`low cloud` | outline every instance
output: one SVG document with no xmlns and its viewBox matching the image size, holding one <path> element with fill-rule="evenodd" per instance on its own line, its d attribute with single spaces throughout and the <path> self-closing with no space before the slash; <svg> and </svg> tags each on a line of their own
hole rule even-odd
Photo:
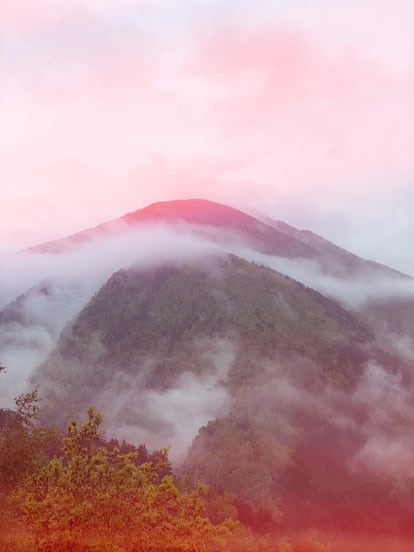
<svg viewBox="0 0 414 552">
<path fill-rule="evenodd" d="M 10 405 L 13 396 L 26 390 L 33 372 L 53 350 L 62 331 L 115 271 L 131 267 L 145 269 L 168 263 L 180 266 L 204 263 L 230 252 L 248 260 L 271 267 L 357 310 L 376 300 L 414 298 L 414 285 L 410 279 L 390 275 L 356 274 L 351 278 L 328 275 L 316 262 L 301 259 L 293 260 L 264 255 L 242 245 L 235 235 L 224 236 L 207 228 L 184 225 L 175 229 L 160 224 L 137 229 L 119 228 L 118 236 L 99 238 L 61 253 L 20 252 L 3 256 L 0 292 L 1 311 L 0 360 L 8 367 L 8 373 L 2 378 L 0 393 L 2 404 Z M 166 389 L 146 389 L 142 377 L 157 359 L 151 358 L 142 361 L 140 368 L 134 375 L 112 369 L 106 380 L 102 373 L 102 387 L 86 382 L 79 401 L 85 400 L 84 408 L 92 401 L 106 412 L 106 427 L 108 434 L 137 443 L 145 441 L 151 449 L 171 444 L 171 457 L 176 462 L 181 461 L 197 431 L 210 420 L 227 414 L 232 407 L 225 381 L 236 359 L 237 343 L 233 338 L 222 340 L 193 342 L 190 346 L 196 349 L 201 359 L 200 372 L 185 371 Z M 367 469 L 393 476 L 398 472 L 407 473 L 412 457 L 409 447 L 410 434 L 409 424 L 414 421 L 414 414 L 400 374 L 391 373 L 377 364 L 367 363 L 351 395 L 329 387 L 321 387 L 313 365 L 303 359 L 272 365 L 262 389 L 258 387 L 254 391 L 261 406 L 271 399 L 288 418 L 298 409 L 306 409 L 325 419 L 335 420 L 338 428 L 348 428 L 360 435 L 364 443 L 353 457 L 349 469 Z M 411 337 L 389 333 L 384 330 L 390 349 L 399 351 L 406 360 L 413 361 L 414 347 Z M 82 367 L 60 359 L 51 368 L 68 377 L 85 372 Z M 364 424 L 359 426 L 352 412 L 362 409 L 367 413 Z M 96 347 L 92 347 L 98 356 L 102 343 L 96 334 Z M 388 435 L 389 428 L 393 428 L 393 435 Z M 68 396 L 68 408 L 73 404 Z M 58 385 L 53 391 L 59 395 Z"/>
<path fill-rule="evenodd" d="M 180 265 L 188 263 L 193 264 L 231 252 L 250 261 L 262 264 L 289 276 L 353 309 L 361 309 L 372 301 L 388 299 L 414 299 L 414 285 L 411 279 L 387 276 L 357 274 L 352 277 L 338 277 L 330 275 L 315 262 L 303 259 L 287 259 L 262 254 L 242 245 L 238 235 L 205 227 L 188 226 L 184 223 L 176 228 L 157 224 L 136 229 L 120 225 L 114 235 L 95 239 L 88 243 L 78 245 L 61 253 L 27 252 L 2 254 L 2 272 L 0 276 L 0 308 L 9 305 L 6 311 L 13 313 L 12 320 L 3 319 L 1 324 L 0 359 L 9 369 L 0 391 L 2 400 L 10 402 L 12 395 L 25 390 L 28 378 L 36 366 L 44 360 L 53 348 L 60 333 L 65 326 L 83 307 L 115 271 L 133 266 L 146 269 L 165 263 Z M 26 294 L 16 302 L 19 294 Z"/>
<path fill-rule="evenodd" d="M 183 460 L 188 448 L 200 427 L 219 416 L 227 415 L 230 404 L 230 396 L 227 389 L 227 377 L 234 364 L 237 353 L 237 341 L 232 337 L 198 337 L 184 344 L 183 355 L 191 359 L 182 370 L 165 372 L 168 384 L 159 380 L 157 386 L 148 386 L 147 381 L 163 360 L 155 351 L 150 355 L 137 357 L 128 367 L 101 364 L 99 360 L 101 353 L 107 351 L 96 332 L 88 342 L 87 353 L 81 360 L 70 358 L 54 353 L 48 361 L 35 376 L 34 381 L 43 382 L 44 412 L 47 421 L 53 418 L 55 424 L 65 425 L 70 417 L 81 415 L 89 404 L 94 404 L 105 413 L 105 431 L 108 437 L 115 437 L 138 445 L 144 443 L 152 450 L 171 446 L 170 457 L 175 463 Z"/>
<path fill-rule="evenodd" d="M 59 254 L 27 252 L 4 254 L 2 258 L 2 272 L 0 276 L 0 306 L 3 310 L 3 316 L 0 320 L 1 329 L 0 344 L 0 360 L 9 368 L 0 388 L 0 399 L 9 405 L 14 395 L 26 391 L 30 375 L 52 350 L 63 328 L 88 302 L 110 276 L 119 269 L 135 266 L 144 269 L 163 263 L 183 264 L 191 263 L 222 252 L 224 247 L 205 239 L 158 225 L 153 227 L 133 231 L 129 228 L 115 237 L 96 240 Z"/>
<path fill-rule="evenodd" d="M 321 381 L 317 367 L 308 361 L 298 358 L 292 358 L 287 361 L 270 363 L 257 371 L 262 374 L 248 392 L 248 399 L 244 398 L 246 415 L 262 415 L 266 412 L 276 412 L 284 418 L 278 438 L 286 440 L 293 449 L 303 436 L 302 432 L 311 432 L 320 427 L 335 427 L 338 437 L 338 447 L 342 446 L 343 436 L 352 444 L 344 453 L 345 467 L 350 474 L 363 473 L 376 477 L 403 480 L 414 476 L 414 452 L 412 444 L 414 439 L 414 409 L 410 387 L 406 384 L 402 371 L 391 372 L 373 360 L 366 361 L 359 376 L 356 371 L 353 387 L 349 389 L 329 385 Z M 290 433 L 283 434 L 283 428 L 291 426 Z M 327 431 L 328 439 L 332 439 L 332 432 Z M 299 433 L 293 430 L 298 424 L 299 419 Z M 332 448 L 332 442 L 328 441 L 326 445 Z M 326 446 L 321 441 L 317 446 Z M 311 421 L 311 428 L 305 425 Z M 321 431 L 319 439 L 325 435 Z"/>
<path fill-rule="evenodd" d="M 372 302 L 390 299 L 414 299 L 414 280 L 403 276 L 396 275 L 381 275 L 379 271 L 359 271 L 351 276 L 335 276 L 329 273 L 316 261 L 304 259 L 289 259 L 266 255 L 260 253 L 240 249 L 236 251 L 250 260 L 267 266 L 298 281 L 307 286 L 352 308 L 359 309 Z"/>
<path fill-rule="evenodd" d="M 414 475 L 414 451 L 412 445 L 414 437 L 414 408 L 410 388 L 405 386 L 400 373 L 390 373 L 378 364 L 369 363 L 352 398 L 355 404 L 364 406 L 368 413 L 368 417 L 361 430 L 365 436 L 365 442 L 362 448 L 352 460 L 351 467 L 356 470 L 363 468 L 371 470 L 380 475 L 386 475 L 398 479 Z"/>
<path fill-rule="evenodd" d="M 135 443 L 145 443 L 152 449 L 158 449 L 170 445 L 170 457 L 175 463 L 183 460 L 188 448 L 199 429 L 209 421 L 228 413 L 230 406 L 230 397 L 226 388 L 227 375 L 233 366 L 236 355 L 235 343 L 226 339 L 202 339 L 192 345 L 200 351 L 200 365 L 204 367 L 200 375 L 188 372 L 182 373 L 172 387 L 161 391 L 153 390 L 145 390 L 137 384 L 137 379 L 120 374 L 115 385 L 111 384 L 99 397 L 99 401 L 106 413 L 106 427 L 109 435 Z M 208 357 L 210 368 L 205 367 L 206 358 L 201 357 Z"/>
</svg>

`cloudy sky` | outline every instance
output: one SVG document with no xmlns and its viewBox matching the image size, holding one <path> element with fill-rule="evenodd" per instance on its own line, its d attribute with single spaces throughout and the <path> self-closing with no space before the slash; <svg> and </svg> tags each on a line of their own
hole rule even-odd
<svg viewBox="0 0 414 552">
<path fill-rule="evenodd" d="M 157 200 L 188 197 L 204 197 L 259 210 L 299 226 L 311 228 L 356 252 L 414 273 L 414 213 L 414 1 L 408 0 L 67 0 L 3 0 L 1 9 L 0 50 L 0 249 L 4 250 L 58 237 L 123 214 Z"/>
</svg>

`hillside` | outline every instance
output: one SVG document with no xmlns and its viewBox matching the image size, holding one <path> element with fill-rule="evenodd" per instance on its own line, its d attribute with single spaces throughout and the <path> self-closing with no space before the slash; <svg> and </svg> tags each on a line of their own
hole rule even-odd
<svg viewBox="0 0 414 552">
<path fill-rule="evenodd" d="M 46 419 L 63 424 L 69 416 L 80 414 L 89 403 L 97 404 L 106 411 L 108 432 L 156 447 L 162 442 L 172 445 L 172 456 L 176 464 L 185 460 L 180 472 L 205 481 L 221 492 L 230 491 L 236 495 L 240 519 L 258 529 L 268 529 L 280 523 L 310 525 L 316 523 L 342 529 L 372 527 L 384 513 L 394 479 L 393 469 L 374 470 L 377 459 L 365 457 L 365 449 L 388 430 L 375 428 L 383 415 L 399 417 L 392 430 L 399 439 L 408 431 L 411 413 L 393 404 L 389 385 L 412 385 L 412 364 L 378 346 L 369 328 L 335 302 L 291 279 L 268 268 L 231 256 L 206 259 L 204 264 L 166 265 L 150 270 L 131 269 L 119 271 L 110 278 L 61 335 L 54 351 L 33 376 L 32 382 L 42 384 Z M 381 409 L 368 390 L 373 383 L 381 388 Z M 393 530 L 404 522 L 392 518 L 388 530 Z M 363 500 L 356 506 L 361 488 L 365 488 Z M 200 431 L 186 456 L 186 450 L 199 429 Z M 375 517 L 366 513 L 374 508 Z"/>
<path fill-rule="evenodd" d="M 300 356 L 316 364 L 322 378 L 350 386 L 368 354 L 363 348 L 372 341 L 372 335 L 357 319 L 332 301 L 294 281 L 267 268 L 231 256 L 224 259 L 209 259 L 204 266 L 165 266 L 149 271 L 129 269 L 114 274 L 73 321 L 60 338 L 55 351 L 39 371 L 39 378 L 65 388 L 69 402 L 78 401 L 77 410 L 82 411 L 87 404 L 96 400 L 96 394 L 110 384 L 117 373 L 122 371 L 139 379 L 141 388 L 165 389 L 174 385 L 180 374 L 188 372 L 198 375 L 208 370 L 208 362 L 203 365 L 203 341 L 210 344 L 215 340 L 225 341 L 234 353 L 233 366 L 228 375 L 230 382 L 239 386 L 255 373 L 257 362 Z M 60 403 L 56 415 L 65 415 Z"/>
</svg>

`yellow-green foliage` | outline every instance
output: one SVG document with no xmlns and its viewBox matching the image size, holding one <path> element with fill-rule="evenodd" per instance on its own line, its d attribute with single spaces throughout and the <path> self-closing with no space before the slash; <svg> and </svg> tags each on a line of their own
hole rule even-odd
<svg viewBox="0 0 414 552">
<path fill-rule="evenodd" d="M 32 542 L 36 551 L 85 551 L 89 550 L 126 552 L 187 551 L 204 552 L 208 544 L 219 541 L 234 526 L 234 522 L 226 522 L 216 526 L 203 516 L 205 488 L 200 486 L 190 493 L 180 493 L 171 476 L 159 477 L 159 472 L 164 468 L 162 460 L 158 465 L 147 463 L 137 466 L 134 461 L 135 453 L 121 454 L 118 449 L 110 450 L 97 444 L 101 414 L 91 407 L 88 411 L 89 420 L 81 426 L 74 419 L 70 422 L 67 436 L 64 441 L 64 456 L 53 460 L 28 479 L 19 491 L 18 499 L 25 523 L 32 533 Z"/>
</svg>

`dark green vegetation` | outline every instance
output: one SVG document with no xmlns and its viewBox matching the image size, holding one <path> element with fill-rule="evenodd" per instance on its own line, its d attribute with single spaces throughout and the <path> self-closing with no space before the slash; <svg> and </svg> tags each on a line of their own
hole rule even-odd
<svg viewBox="0 0 414 552">
<path fill-rule="evenodd" d="M 146 271 L 130 269 L 115 273 L 63 333 L 53 354 L 40 369 L 35 382 L 46 381 L 59 386 L 58 405 L 52 415 L 71 416 L 71 408 L 81 412 L 95 397 L 95 393 L 113 380 L 115 372 L 122 371 L 139 379 L 141 388 L 165 389 L 173 386 L 180 375 L 187 372 L 201 374 L 211 368 L 211 359 L 203 356 L 203 346 L 195 347 L 197 342 L 204 339 L 226 339 L 234 344 L 235 353 L 227 384 L 233 392 L 251 381 L 261 381 L 266 363 L 270 372 L 278 375 L 303 359 L 312 367 L 298 369 L 317 372 L 319 384 L 330 382 L 335 385 L 350 386 L 361 372 L 363 363 L 370 358 L 390 362 L 386 354 L 371 346 L 372 336 L 367 328 L 339 305 L 289 278 L 267 268 L 231 256 L 220 260 L 210 260 L 203 268 L 166 266 Z"/>
<path fill-rule="evenodd" d="M 204 481 L 221 493 L 230 492 L 236 497 L 237 517 L 245 524 L 259 531 L 320 526 L 343 530 L 373 531 L 380 526 L 387 531 L 408 531 L 413 510 L 406 500 L 412 493 L 411 476 L 404 476 L 403 492 L 393 470 L 382 473 L 372 469 L 370 458 L 358 464 L 361 454 L 370 439 L 367 429 L 378 405 L 372 403 L 363 385 L 372 372 L 385 379 L 398 373 L 409 383 L 410 366 L 394 355 L 379 348 L 370 329 L 355 316 L 331 300 L 283 275 L 233 256 L 209 260 L 203 266 L 165 266 L 150 270 L 124 270 L 114 274 L 62 334 L 55 351 L 37 373 L 35 382 L 46 382 L 45 418 L 64 421 L 73 413 L 80 412 L 90 403 L 99 401 L 100 391 L 115 386 L 114 401 L 129 388 L 135 390 L 135 402 L 140 404 L 144 391 L 162 393 L 178 385 L 184 373 L 199 377 L 212 372 L 217 374 L 216 385 L 224 389 L 229 398 L 228 407 L 199 431 L 179 472 Z M 130 399 L 116 412 L 117 423 L 157 424 L 153 414 L 149 423 L 147 410 Z M 230 360 L 209 354 L 214 340 L 231 346 Z M 397 433 L 409 428 L 411 412 L 398 412 Z M 123 373 L 126 382 L 123 387 L 118 380 Z M 384 436 L 376 429 L 375 438 Z"/>
</svg>

